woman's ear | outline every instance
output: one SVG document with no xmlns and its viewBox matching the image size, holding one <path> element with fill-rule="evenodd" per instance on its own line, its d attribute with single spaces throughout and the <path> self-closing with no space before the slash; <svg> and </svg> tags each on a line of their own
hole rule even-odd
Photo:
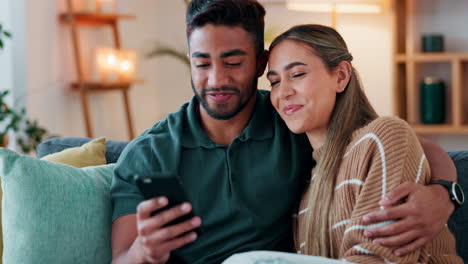
<svg viewBox="0 0 468 264">
<path fill-rule="evenodd" d="M 336 66 L 335 72 L 338 78 L 337 77 L 337 82 L 338 86 L 337 87 L 336 92 L 339 93 L 343 92 L 346 88 L 350 80 L 352 73 L 352 68 L 351 64 L 347 61 L 341 61 L 337 67 Z"/>
</svg>

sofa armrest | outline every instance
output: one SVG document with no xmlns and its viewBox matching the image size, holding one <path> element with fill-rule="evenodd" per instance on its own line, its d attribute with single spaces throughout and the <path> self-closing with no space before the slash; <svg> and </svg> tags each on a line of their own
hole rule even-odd
<svg viewBox="0 0 468 264">
<path fill-rule="evenodd" d="M 466 203 L 458 209 L 451 217 L 449 221 L 449 226 L 456 238 L 457 247 L 457 251 L 460 256 L 466 261 L 468 260 L 468 240 L 466 239 L 468 236 L 468 202 L 464 202 Z M 454 162 L 457 170 L 457 174 L 458 182 L 464 190 L 465 197 L 468 199 L 468 151 L 457 151 L 448 153 Z"/>
</svg>

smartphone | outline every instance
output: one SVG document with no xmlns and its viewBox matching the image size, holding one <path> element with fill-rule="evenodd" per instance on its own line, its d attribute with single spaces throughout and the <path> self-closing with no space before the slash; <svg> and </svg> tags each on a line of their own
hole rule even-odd
<svg viewBox="0 0 468 264">
<path fill-rule="evenodd" d="M 134 175 L 134 180 L 143 195 L 145 200 L 163 196 L 167 197 L 169 203 L 163 208 L 153 211 L 151 215 L 154 215 L 160 212 L 181 204 L 185 202 L 190 202 L 185 192 L 176 175 L 160 174 L 156 175 L 146 176 L 138 175 Z M 164 226 L 168 226 L 180 223 L 190 219 L 194 217 L 195 215 L 194 211 L 192 206 L 192 210 L 188 213 L 180 217 L 175 219 Z M 200 234 L 199 228 L 192 231 L 194 231 Z"/>
</svg>

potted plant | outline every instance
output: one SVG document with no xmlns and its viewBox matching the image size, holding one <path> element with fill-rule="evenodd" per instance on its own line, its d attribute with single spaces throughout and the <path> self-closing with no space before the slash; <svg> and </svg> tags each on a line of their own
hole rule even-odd
<svg viewBox="0 0 468 264">
<path fill-rule="evenodd" d="M 4 147 L 8 145 L 8 137 L 7 135 L 8 131 L 17 129 L 19 121 L 19 117 L 16 114 L 16 112 L 12 111 L 5 102 L 4 98 L 8 95 L 9 91 L 5 91 L 0 94 L 0 122 L 1 126 L 0 137 L 0 147 Z M 0 22 L 0 49 L 3 49 L 5 44 L 4 40 L 7 38 L 11 38 L 11 33 L 3 29 L 3 26 Z"/>
<path fill-rule="evenodd" d="M 17 142 L 23 152 L 28 153 L 36 149 L 37 146 L 44 140 L 51 137 L 46 129 L 40 126 L 36 120 L 31 120 L 27 119 L 26 110 L 25 108 L 18 112 L 13 109 L 6 103 L 5 98 L 11 92 L 7 90 L 0 93 L 0 147 L 7 147 L 9 142 L 8 133 L 11 131 L 15 132 L 17 136 Z"/>
<path fill-rule="evenodd" d="M 8 135 L 9 132 L 15 132 L 17 136 L 17 142 L 23 152 L 28 153 L 36 149 L 37 145 L 45 139 L 50 137 L 46 129 L 42 127 L 34 120 L 33 121 L 28 119 L 26 113 L 26 109 L 24 108 L 19 111 L 17 111 L 12 107 L 8 105 L 5 99 L 10 93 L 9 89 L 0 93 L 0 147 L 7 147 L 9 142 Z M 2 24 L 0 24 L 0 49 L 4 48 L 6 38 L 11 38 L 12 36 L 10 32 L 4 30 Z"/>
<path fill-rule="evenodd" d="M 22 113 L 18 113 L 9 107 L 5 101 L 5 97 L 9 94 L 9 91 L 4 91 L 0 93 L 0 122 L 1 126 L 0 135 L 0 147 L 6 147 L 8 144 L 8 135 L 7 135 L 9 131 L 18 131 L 19 125 L 22 118 Z"/>
</svg>

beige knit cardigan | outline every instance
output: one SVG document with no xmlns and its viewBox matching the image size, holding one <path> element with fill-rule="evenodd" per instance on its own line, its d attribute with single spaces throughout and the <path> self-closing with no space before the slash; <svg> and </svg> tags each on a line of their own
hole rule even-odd
<svg viewBox="0 0 468 264">
<path fill-rule="evenodd" d="M 364 224 L 362 218 L 365 214 L 380 210 L 379 202 L 385 194 L 402 183 L 409 181 L 427 185 L 430 179 L 430 168 L 423 151 L 415 134 L 407 123 L 397 118 L 381 117 L 355 132 L 342 160 L 337 176 L 330 216 L 332 246 L 337 254 L 336 258 L 343 259 L 350 262 L 367 264 L 376 263 L 412 263 L 463 264 L 462 260 L 456 254 L 454 238 L 446 226 L 439 235 L 423 248 L 401 257 L 393 255 L 394 248 L 385 247 L 372 243 L 372 240 L 363 235 L 365 230 L 373 227 L 387 225 L 392 222 L 384 222 L 368 225 Z M 295 218 L 295 243 L 297 252 L 302 253 L 305 246 L 305 214 L 308 210 L 307 205 L 307 199 L 309 192 L 308 187 L 304 194 Z M 319 148 L 313 155 L 316 161 L 323 154 Z M 315 177 L 319 177 L 313 169 L 311 182 Z"/>
</svg>

